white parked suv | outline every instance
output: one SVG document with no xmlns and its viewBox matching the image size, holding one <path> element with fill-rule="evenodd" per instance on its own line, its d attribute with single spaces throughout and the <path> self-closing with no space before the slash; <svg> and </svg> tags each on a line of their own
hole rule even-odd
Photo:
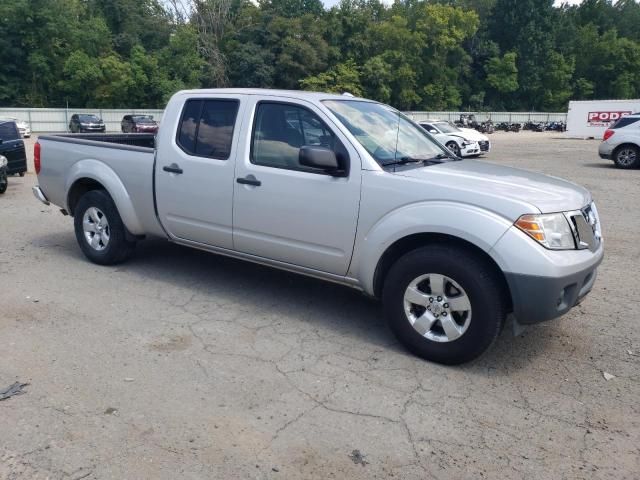
<svg viewBox="0 0 640 480">
<path fill-rule="evenodd" d="M 418 123 L 435 137 L 439 141 L 446 146 L 455 154 L 460 157 L 474 157 L 490 152 L 490 142 L 487 136 L 473 129 L 465 128 L 460 128 L 447 121 L 439 120 L 425 120 Z"/>
<path fill-rule="evenodd" d="M 605 131 L 602 142 L 599 147 L 599 156 L 604 159 L 612 159 L 617 167 L 625 169 L 636 168 L 640 167 L 640 112 L 620 118 Z"/>
</svg>

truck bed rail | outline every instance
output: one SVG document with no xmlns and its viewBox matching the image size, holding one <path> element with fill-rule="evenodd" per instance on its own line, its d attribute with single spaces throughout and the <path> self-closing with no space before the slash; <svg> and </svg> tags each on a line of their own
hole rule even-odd
<svg viewBox="0 0 640 480">
<path fill-rule="evenodd" d="M 38 137 L 41 139 L 71 143 L 79 143 L 108 148 L 116 148 L 128 150 L 147 150 L 155 148 L 155 134 L 117 134 L 85 133 L 81 134 L 75 133 L 69 133 L 67 134 L 58 134 L 42 135 Z"/>
</svg>

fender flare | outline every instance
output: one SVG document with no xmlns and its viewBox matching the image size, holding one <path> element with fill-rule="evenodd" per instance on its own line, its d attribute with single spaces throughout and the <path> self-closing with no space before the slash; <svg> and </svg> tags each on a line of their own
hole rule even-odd
<svg viewBox="0 0 640 480">
<path fill-rule="evenodd" d="M 512 225 L 512 221 L 487 210 L 468 204 L 443 201 L 432 201 L 411 204 L 403 206 L 386 214 L 366 233 L 357 246 L 349 272 L 350 276 L 358 278 L 364 291 L 370 295 L 374 295 L 374 280 L 377 267 L 385 252 L 398 241 L 415 234 L 441 234 L 455 237 L 474 245 L 486 253 L 500 266 L 500 259 L 492 254 L 492 248 Z"/>
<path fill-rule="evenodd" d="M 91 179 L 101 184 L 109 194 L 113 200 L 125 226 L 133 235 L 143 235 L 145 232 L 137 215 L 132 201 L 123 183 L 117 174 L 103 162 L 93 159 L 86 159 L 76 162 L 70 169 L 65 182 L 65 208 L 69 211 L 69 193 L 76 182 L 82 179 Z"/>
</svg>

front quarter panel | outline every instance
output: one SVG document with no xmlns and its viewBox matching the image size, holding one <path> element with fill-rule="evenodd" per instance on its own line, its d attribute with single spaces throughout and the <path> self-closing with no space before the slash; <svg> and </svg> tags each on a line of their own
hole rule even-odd
<svg viewBox="0 0 640 480">
<path fill-rule="evenodd" d="M 396 194 L 368 191 L 364 190 L 354 256 L 348 275 L 358 279 L 365 292 L 373 295 L 373 287 L 375 271 L 379 261 L 386 250 L 395 242 L 410 235 L 427 233 L 446 234 L 468 241 L 488 253 L 505 232 L 511 227 L 512 223 L 507 219 L 497 214 L 472 205 L 453 201 L 436 199 L 405 203 L 403 197 L 408 196 L 407 192 L 396 192 Z M 395 201 L 397 205 L 389 205 Z"/>
</svg>

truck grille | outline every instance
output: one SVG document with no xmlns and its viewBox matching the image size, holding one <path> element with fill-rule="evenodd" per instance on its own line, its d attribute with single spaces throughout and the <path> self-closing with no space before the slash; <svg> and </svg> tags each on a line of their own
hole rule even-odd
<svg viewBox="0 0 640 480">
<path fill-rule="evenodd" d="M 480 150 L 484 152 L 489 151 L 490 143 L 489 141 L 479 141 L 478 143 L 480 147 Z"/>
<path fill-rule="evenodd" d="M 600 245 L 602 239 L 598 214 L 595 206 L 592 202 L 591 204 L 578 211 L 570 212 L 568 215 L 578 249 L 589 249 L 594 252 Z"/>
</svg>

